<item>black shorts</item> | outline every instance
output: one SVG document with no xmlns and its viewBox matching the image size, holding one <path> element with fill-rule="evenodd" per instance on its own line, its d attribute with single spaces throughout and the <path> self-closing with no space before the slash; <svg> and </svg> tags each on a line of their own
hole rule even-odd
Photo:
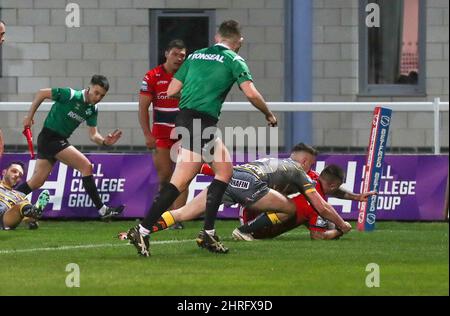
<svg viewBox="0 0 450 316">
<path fill-rule="evenodd" d="M 57 162 L 55 156 L 61 151 L 70 146 L 70 144 L 66 138 L 53 131 L 49 129 L 44 127 L 41 132 L 38 136 L 38 142 L 37 140 L 38 148 L 38 153 L 37 155 L 38 159 L 43 159 L 48 160 L 53 163 Z"/>
<path fill-rule="evenodd" d="M 217 129 L 216 125 L 218 121 L 217 119 L 207 114 L 189 109 L 182 109 L 178 114 L 176 118 L 176 127 L 175 131 L 179 139 L 181 139 L 181 144 L 182 148 L 186 149 L 199 154 L 203 154 L 206 152 L 212 152 L 215 141 L 217 137 L 216 133 Z"/>
<path fill-rule="evenodd" d="M 233 175 L 224 194 L 222 201 L 226 206 L 229 206 L 238 203 L 243 206 L 247 207 L 253 204 L 258 201 L 262 198 L 269 193 L 270 189 L 266 182 L 262 181 L 255 175 L 249 172 L 242 171 L 238 170 L 233 170 Z"/>
</svg>

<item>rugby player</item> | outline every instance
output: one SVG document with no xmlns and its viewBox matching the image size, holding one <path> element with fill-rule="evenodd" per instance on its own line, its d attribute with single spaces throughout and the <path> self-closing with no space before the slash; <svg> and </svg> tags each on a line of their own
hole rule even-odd
<svg viewBox="0 0 450 316">
<path fill-rule="evenodd" d="M 175 72 L 180 68 L 186 56 L 186 47 L 183 41 L 178 39 L 170 41 L 165 50 L 165 62 L 147 72 L 142 82 L 139 98 L 139 122 L 146 140 L 146 145 L 149 149 L 154 150 L 153 156 L 153 160 L 157 173 L 159 179 L 160 187 L 167 185 L 170 181 L 175 165 L 171 158 L 170 154 L 172 146 L 177 142 L 177 139 L 170 139 L 171 131 L 175 128 L 175 119 L 179 111 L 179 99 L 167 97 L 167 90 Z M 173 204 L 172 209 L 179 208 L 186 204 L 188 194 L 188 190 L 184 190 Z M 153 117 L 152 128 L 150 128 L 149 106 L 153 104 Z M 178 224 L 171 227 L 182 228 L 182 224 Z"/>
<path fill-rule="evenodd" d="M 281 213 L 276 214 L 280 221 L 280 223 L 253 230 L 250 226 L 253 221 L 257 221 L 260 213 L 248 208 L 241 207 L 239 216 L 242 226 L 234 230 L 232 234 L 233 238 L 237 240 L 241 240 L 250 241 L 254 239 L 262 239 L 273 238 L 293 229 L 301 225 L 305 225 L 309 229 L 311 239 L 317 239 L 326 240 L 337 239 L 343 235 L 341 231 L 336 228 L 334 224 L 320 216 L 303 195 L 299 195 L 292 198 L 296 206 L 296 214 L 293 216 L 287 216 Z M 358 194 L 348 191 L 342 188 L 344 180 L 344 173 L 340 167 L 336 165 L 329 165 L 321 172 L 320 177 L 317 172 L 310 170 L 308 174 L 312 180 L 316 182 L 316 190 L 324 199 L 328 196 L 349 200 L 359 201 L 360 202 L 367 201 L 368 197 L 377 193 L 375 191 Z"/>
<path fill-rule="evenodd" d="M 41 192 L 35 205 L 31 204 L 24 194 L 18 191 L 14 190 L 14 188 L 21 179 L 24 173 L 24 168 L 23 163 L 15 161 L 8 164 L 2 172 L 3 179 L 0 182 L 0 230 L 8 230 L 16 228 L 25 218 L 37 219 L 41 216 L 43 211 L 49 200 L 49 193 L 47 189 Z"/>
<path fill-rule="evenodd" d="M 285 195 L 300 193 L 306 197 L 322 216 L 335 224 L 343 234 L 351 231 L 351 225 L 342 219 L 330 204 L 325 201 L 316 191 L 314 183 L 306 174 L 303 168 L 309 169 L 315 161 L 316 151 L 305 144 L 298 144 L 292 151 L 290 158 L 284 159 L 268 158 L 234 167 L 233 175 L 222 200 L 227 205 L 232 205 L 237 203 L 263 214 L 251 229 L 258 230 L 274 224 L 282 223 L 277 213 L 265 213 L 269 209 L 288 215 L 286 218 L 294 216 L 297 209 L 295 203 L 288 199 Z M 164 213 L 153 227 L 152 232 L 159 231 L 179 221 L 195 219 L 204 213 L 204 201 L 206 197 L 206 189 L 183 208 Z M 198 235 L 197 244 L 202 248 L 204 241 L 204 235 Z"/>
<path fill-rule="evenodd" d="M 128 230 L 128 238 L 137 250 L 139 255 L 149 257 L 149 235 L 152 228 L 164 211 L 168 209 L 198 173 L 202 165 L 203 160 L 210 161 L 215 172 L 215 177 L 204 196 L 202 208 L 205 212 L 204 226 L 199 235 L 204 236 L 203 247 L 212 252 L 224 254 L 229 251 L 220 241 L 214 229 L 217 212 L 233 172 L 233 168 L 229 152 L 221 139 L 216 136 L 217 125 L 224 101 L 232 86 L 237 83 L 250 102 L 264 114 L 269 125 L 276 126 L 277 120 L 273 113 L 269 110 L 265 101 L 254 85 L 252 77 L 248 67 L 243 58 L 237 54 L 243 42 L 239 23 L 233 20 L 222 22 L 215 37 L 217 45 L 199 50 L 189 56 L 174 76 L 166 94 L 171 97 L 182 96 L 179 105 L 180 111 L 176 119 L 177 132 L 182 133 L 181 142 L 182 146 L 171 181 L 167 185 L 163 186 L 141 224 Z"/>
<path fill-rule="evenodd" d="M 85 120 L 89 128 L 90 140 L 99 145 L 108 146 L 115 144 L 121 136 L 122 132 L 118 129 L 104 137 L 97 131 L 97 118 L 98 112 L 97 103 L 101 101 L 109 89 L 109 83 L 106 77 L 99 75 L 94 75 L 88 88 L 83 90 L 75 90 L 71 88 L 53 88 L 41 89 L 35 96 L 28 114 L 23 121 L 24 128 L 31 127 L 34 123 L 33 117 L 41 104 L 46 98 L 54 101 L 50 111 L 46 118 L 43 128 L 38 137 L 38 152 L 35 170 L 33 176 L 28 181 L 21 184 L 17 189 L 27 195 L 34 190 L 41 187 L 48 178 L 55 163 L 59 161 L 81 172 L 83 185 L 98 211 L 99 216 L 103 219 L 108 219 L 122 213 L 124 206 L 114 207 L 108 207 L 102 202 L 94 181 L 92 164 L 84 155 L 73 146 L 67 140 L 78 126 Z"/>
</svg>

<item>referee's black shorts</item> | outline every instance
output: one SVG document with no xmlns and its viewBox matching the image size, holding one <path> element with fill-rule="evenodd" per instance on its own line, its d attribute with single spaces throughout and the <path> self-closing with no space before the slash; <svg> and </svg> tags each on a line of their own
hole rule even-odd
<svg viewBox="0 0 450 316">
<path fill-rule="evenodd" d="M 55 163 L 57 159 L 55 157 L 59 152 L 70 146 L 70 144 L 67 139 L 63 136 L 48 128 L 44 127 L 38 137 L 37 146 L 38 144 L 38 151 L 37 155 L 38 159 L 48 160 L 52 163 Z"/>
<path fill-rule="evenodd" d="M 217 136 L 216 134 L 217 130 L 217 119 L 207 114 L 190 109 L 182 109 L 178 114 L 176 118 L 176 131 L 179 139 L 181 138 L 181 147 L 201 155 L 207 152 L 212 152 Z"/>
</svg>

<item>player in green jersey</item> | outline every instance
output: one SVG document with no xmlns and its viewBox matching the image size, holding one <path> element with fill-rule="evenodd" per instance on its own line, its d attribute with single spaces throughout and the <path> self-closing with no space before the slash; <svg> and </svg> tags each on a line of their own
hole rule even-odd
<svg viewBox="0 0 450 316">
<path fill-rule="evenodd" d="M 96 104 L 102 100 L 109 88 L 109 83 L 106 77 L 99 75 L 94 75 L 88 88 L 83 90 L 76 90 L 69 88 L 53 88 L 41 89 L 35 96 L 28 114 L 23 121 L 23 127 L 31 127 L 34 122 L 33 118 L 38 108 L 46 98 L 55 101 L 44 123 L 44 127 L 38 137 L 38 157 L 33 177 L 19 186 L 17 190 L 27 195 L 34 190 L 40 188 L 48 178 L 55 163 L 59 161 L 81 172 L 83 185 L 87 193 L 92 200 L 102 220 L 122 213 L 124 206 L 110 207 L 104 205 L 98 193 L 93 176 L 93 168 L 91 162 L 67 140 L 78 126 L 85 120 L 89 128 L 90 140 L 99 145 L 108 146 L 115 144 L 121 136 L 122 132 L 118 129 L 104 137 L 97 131 L 97 118 L 98 112 Z"/>
<path fill-rule="evenodd" d="M 177 133 L 181 134 L 181 149 L 171 181 L 161 189 L 152 206 L 141 224 L 128 230 L 128 238 L 142 256 L 149 256 L 149 233 L 153 226 L 161 215 L 187 187 L 200 170 L 203 160 L 210 162 L 215 172 L 215 177 L 208 189 L 206 201 L 204 226 L 199 235 L 205 236 L 204 241 L 201 246 L 212 252 L 219 253 L 227 253 L 228 249 L 220 242 L 215 232 L 214 225 L 218 209 L 233 172 L 233 168 L 229 152 L 220 138 L 216 137 L 216 125 L 218 121 L 223 103 L 232 86 L 237 83 L 250 102 L 265 115 L 266 119 L 271 126 L 276 126 L 277 120 L 273 113 L 269 110 L 263 98 L 254 85 L 250 71 L 243 58 L 237 54 L 242 44 L 243 39 L 239 23 L 233 20 L 222 22 L 215 37 L 216 45 L 196 51 L 187 58 L 175 75 L 169 86 L 167 93 L 168 97 L 177 97 L 181 91 L 180 112 L 176 119 L 176 127 Z M 208 158 L 209 153 L 212 157 Z"/>
</svg>

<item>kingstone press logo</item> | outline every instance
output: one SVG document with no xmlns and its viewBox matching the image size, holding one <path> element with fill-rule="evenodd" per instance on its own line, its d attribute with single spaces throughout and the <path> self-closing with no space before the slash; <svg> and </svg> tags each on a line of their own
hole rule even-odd
<svg viewBox="0 0 450 316">
<path fill-rule="evenodd" d="M 370 226 L 371 225 L 375 224 L 376 220 L 376 214 L 374 213 L 370 213 L 368 214 L 367 215 L 367 222 Z"/>
<path fill-rule="evenodd" d="M 390 122 L 390 117 L 388 116 L 382 116 L 381 120 L 381 124 L 384 128 L 385 127 L 389 126 Z"/>
</svg>

